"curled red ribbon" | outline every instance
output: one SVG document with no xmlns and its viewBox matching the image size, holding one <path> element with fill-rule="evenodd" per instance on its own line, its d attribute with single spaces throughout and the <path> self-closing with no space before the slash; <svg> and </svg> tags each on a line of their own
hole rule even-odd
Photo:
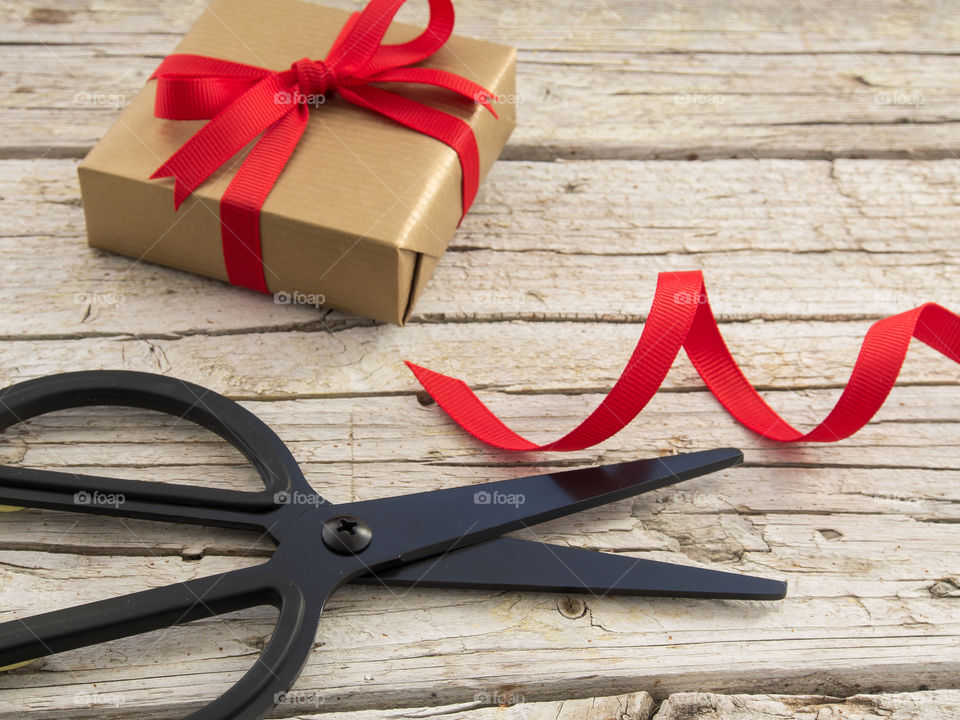
<svg viewBox="0 0 960 720">
<path fill-rule="evenodd" d="M 933 302 L 875 322 L 868 331 L 850 377 L 836 405 L 823 422 L 807 433 L 801 433 L 776 414 L 748 382 L 725 344 L 709 304 L 701 271 L 660 273 L 653 303 L 638 343 L 625 370 L 603 401 L 582 423 L 560 439 L 543 445 L 531 442 L 514 432 L 495 416 L 462 381 L 406 362 L 425 389 L 460 426 L 482 441 L 501 449 L 521 451 L 539 450 L 572 451 L 590 447 L 614 435 L 634 419 L 659 388 L 682 347 L 710 390 L 735 418 L 762 437 L 781 442 L 834 442 L 856 433 L 875 415 L 892 389 L 904 361 L 911 338 L 918 339 L 960 364 L 960 317 Z"/>
<path fill-rule="evenodd" d="M 456 152 L 462 169 L 462 211 L 465 215 L 474 198 L 479 181 L 479 153 L 471 126 L 457 117 L 375 86 L 370 83 L 417 83 L 445 88 L 481 105 L 497 116 L 489 102 L 491 94 L 479 85 L 453 73 L 435 69 L 409 67 L 433 55 L 449 38 L 455 21 L 451 0 L 430 0 L 430 20 L 424 32 L 409 42 L 389 46 L 381 42 L 397 11 L 407 0 L 372 0 L 361 13 L 351 16 L 324 60 L 299 59 L 287 70 L 278 71 L 202 56 L 178 53 L 167 57 L 151 77 L 158 80 L 154 115 L 173 120 L 212 119 L 150 176 L 175 178 L 174 200 L 177 208 L 205 179 L 261 134 L 226 190 L 220 204 L 222 241 L 229 282 L 267 293 L 261 249 L 259 211 L 301 137 L 309 119 L 308 102 L 335 90 L 348 102 L 380 114 L 411 129 L 444 142 Z"/>
</svg>

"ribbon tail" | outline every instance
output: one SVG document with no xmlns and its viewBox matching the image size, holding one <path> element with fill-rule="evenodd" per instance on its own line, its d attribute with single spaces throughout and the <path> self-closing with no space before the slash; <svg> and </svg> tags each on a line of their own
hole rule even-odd
<svg viewBox="0 0 960 720">
<path fill-rule="evenodd" d="M 661 273 L 653 304 L 636 349 L 622 375 L 598 408 L 570 433 L 556 441 L 539 446 L 517 434 L 496 417 L 462 381 L 407 363 L 421 384 L 457 424 L 482 441 L 505 450 L 581 450 L 605 440 L 627 425 L 643 408 L 662 383 L 682 346 L 708 387 L 728 411 L 745 426 L 765 438 L 780 442 L 830 442 L 846 438 L 858 431 L 875 415 L 892 390 L 905 358 L 911 338 L 917 338 L 960 364 L 960 316 L 932 303 L 876 322 L 867 333 L 845 389 L 826 419 L 805 435 L 791 426 L 773 411 L 746 379 L 723 340 L 708 301 L 701 272 Z"/>
<path fill-rule="evenodd" d="M 151 175 L 151 179 L 171 176 L 175 177 L 174 201 L 177 208 L 209 176 L 254 139 L 283 116 L 294 111 L 294 105 L 282 100 L 291 98 L 288 83 L 278 74 L 273 74 L 260 81 L 218 114 L 169 158 Z"/>
<path fill-rule="evenodd" d="M 538 450 L 542 447 L 524 438 L 509 428 L 483 403 L 463 381 L 425 368 L 408 361 L 404 362 L 431 397 L 465 430 L 483 442 L 502 449 L 520 451 Z"/>
<path fill-rule="evenodd" d="M 626 367 L 615 385 L 597 408 L 579 425 L 563 437 L 550 443 L 537 445 L 510 430 L 481 402 L 463 382 L 416 366 L 411 368 L 425 389 L 456 422 L 480 440 L 505 450 L 536 450 L 573 451 L 590 447 L 608 438 L 630 423 L 649 401 L 662 383 L 679 352 L 697 311 L 698 294 L 676 292 L 664 282 L 662 276 L 654 302 L 638 343 Z M 675 273 L 681 287 L 692 287 L 703 280 L 699 272 Z"/>
<path fill-rule="evenodd" d="M 472 127 L 461 119 L 417 102 L 375 87 L 365 86 L 349 88 L 343 87 L 338 90 L 345 100 L 385 116 L 405 126 L 444 142 L 457 153 L 462 172 L 462 206 L 461 221 L 474 200 L 479 183 L 479 153 Z"/>
<path fill-rule="evenodd" d="M 802 433 L 783 421 L 767 404 L 745 378 L 725 345 L 708 305 L 702 306 L 686 346 L 689 357 L 708 387 L 727 410 L 740 422 L 765 438 L 780 442 L 832 442 L 851 436 L 867 424 L 882 406 L 892 390 L 906 357 L 911 338 L 916 337 L 956 362 L 960 362 L 960 317 L 933 303 L 877 321 L 871 326 L 864 339 L 852 372 L 835 406 L 823 421 L 807 433 Z"/>
<path fill-rule="evenodd" d="M 298 104 L 296 110 L 285 115 L 266 131 L 250 152 L 223 195 L 220 205 L 221 229 L 224 259 L 229 283 L 265 293 L 269 292 L 265 273 L 270 272 L 263 261 L 260 226 L 261 212 L 263 205 L 298 143 L 307 125 L 309 114 L 306 105 Z"/>
</svg>

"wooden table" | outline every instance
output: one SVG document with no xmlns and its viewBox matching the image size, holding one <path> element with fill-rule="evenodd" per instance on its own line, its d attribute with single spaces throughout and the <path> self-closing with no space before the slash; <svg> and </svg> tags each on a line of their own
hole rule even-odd
<svg viewBox="0 0 960 720">
<path fill-rule="evenodd" d="M 428 590 L 392 593 L 350 586 L 332 598 L 312 658 L 278 718 L 651 718 L 958 718 L 960 638 L 960 373 L 948 360 L 915 343 L 889 402 L 866 430 L 837 445 L 783 447 L 756 439 L 721 409 L 683 358 L 653 402 L 626 431 L 595 449 L 563 455 L 499 453 L 470 440 L 418 391 L 404 358 L 465 378 L 512 425 L 536 439 L 551 440 L 580 421 L 612 385 L 637 340 L 660 270 L 703 268 L 723 333 L 748 376 L 789 419 L 807 428 L 826 414 L 844 384 L 870 321 L 931 300 L 960 309 L 960 84 L 960 16 L 947 4 L 882 0 L 863 6 L 850 0 L 655 2 L 651 0 L 458 0 L 459 32 L 519 46 L 519 125 L 406 328 L 389 327 L 337 312 L 276 305 L 268 297 L 86 248 L 75 166 L 203 8 L 198 0 L 9 0 L 1 8 L 3 131 L 0 135 L 1 385 L 73 368 L 128 368 L 176 375 L 238 399 L 279 431 L 318 490 L 338 502 L 729 444 L 745 449 L 746 466 L 537 528 L 543 540 L 787 579 L 790 597 L 775 604 Z M 225 690 L 253 662 L 271 630 L 271 614 L 246 613 L 48 658 L 0 677 L 0 720 L 60 718 L 179 718 Z M 29 511 L 5 515 L 0 526 L 0 621 L 261 562 L 270 546 L 245 533 Z M 144 412 L 61 412 L 6 432 L 1 462 L 252 490 L 257 479 L 238 455 L 204 432 Z M 416 23 L 426 19 L 422 1 L 400 15 Z"/>
</svg>

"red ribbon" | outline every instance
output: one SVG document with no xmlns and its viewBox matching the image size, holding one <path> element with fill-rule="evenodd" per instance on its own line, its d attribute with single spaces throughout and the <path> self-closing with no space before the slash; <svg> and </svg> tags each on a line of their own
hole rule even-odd
<svg viewBox="0 0 960 720">
<path fill-rule="evenodd" d="M 895 384 L 912 336 L 960 364 L 960 317 L 933 302 L 879 321 L 870 327 L 848 382 L 833 410 L 824 421 L 807 433 L 801 433 L 777 415 L 750 384 L 727 349 L 709 304 L 701 271 L 660 274 L 650 314 L 629 363 L 607 396 L 588 418 L 562 438 L 540 446 L 520 436 L 498 419 L 462 381 L 407 362 L 425 389 L 458 424 L 485 443 L 507 450 L 527 451 L 534 450 L 573 451 L 590 447 L 614 435 L 633 420 L 657 391 L 682 347 L 710 390 L 737 420 L 763 437 L 780 442 L 831 442 L 846 438 L 862 428 L 880 408 Z"/>
<path fill-rule="evenodd" d="M 309 119 L 308 104 L 336 90 L 343 99 L 448 144 L 457 153 L 462 171 L 462 210 L 464 215 L 473 201 L 479 181 L 479 156 L 475 137 L 469 124 L 454 116 L 375 86 L 370 83 L 417 83 L 445 88 L 481 105 L 497 116 L 488 100 L 492 95 L 479 85 L 452 73 L 436 69 L 409 67 L 433 55 L 449 38 L 455 21 L 451 0 L 430 0 L 430 20 L 424 32 L 409 42 L 393 45 L 381 44 L 385 33 L 404 0 L 372 0 L 361 13 L 352 15 L 324 60 L 300 59 L 287 70 L 278 71 L 202 56 L 178 53 L 167 57 L 151 77 L 157 79 L 155 116 L 177 120 L 212 119 L 150 177 L 175 177 L 174 201 L 177 208 L 204 180 L 260 135 L 227 189 L 220 203 L 222 240 L 228 278 L 234 284 L 268 293 L 262 260 L 259 217 L 264 202 L 302 135 Z"/>
</svg>

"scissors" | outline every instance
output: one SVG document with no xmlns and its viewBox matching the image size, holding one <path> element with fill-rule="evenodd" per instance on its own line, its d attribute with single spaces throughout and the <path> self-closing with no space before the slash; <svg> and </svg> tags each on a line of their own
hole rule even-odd
<svg viewBox="0 0 960 720">
<path fill-rule="evenodd" d="M 167 376 L 127 371 L 87 371 L 59 374 L 19 383 L 0 391 L 0 431 L 41 414 L 69 408 L 102 405 L 150 409 L 192 421 L 216 433 L 239 450 L 258 472 L 265 489 L 249 492 L 0 466 L 0 501 L 9 505 L 261 531 L 277 544 L 272 557 L 260 565 L 6 622 L 0 625 L 0 666 L 7 666 L 58 653 L 265 604 L 279 610 L 275 628 L 258 661 L 233 687 L 185 720 L 259 720 L 290 691 L 312 649 L 325 602 L 336 589 L 350 580 L 384 585 L 572 592 L 701 598 L 773 600 L 785 597 L 785 582 L 500 536 L 538 523 L 647 492 L 738 464 L 743 456 L 737 449 L 726 448 L 334 505 L 313 491 L 288 448 L 266 424 L 235 402 L 205 388 Z"/>
</svg>

